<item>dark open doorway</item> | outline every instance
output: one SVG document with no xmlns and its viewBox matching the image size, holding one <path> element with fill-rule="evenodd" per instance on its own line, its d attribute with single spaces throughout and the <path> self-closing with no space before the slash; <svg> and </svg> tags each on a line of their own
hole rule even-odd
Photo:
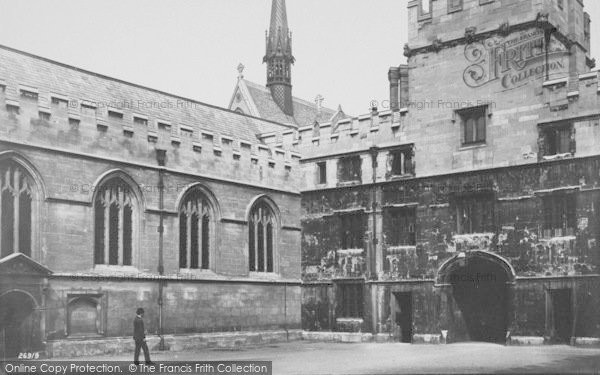
<svg viewBox="0 0 600 375">
<path fill-rule="evenodd" d="M 34 336 L 36 331 L 34 318 L 35 304 L 32 298 L 23 292 L 10 292 L 0 297 L 0 356 L 7 358 L 13 358 L 17 357 L 19 353 L 27 352 L 31 352 L 36 348 Z"/>
<path fill-rule="evenodd" d="M 412 293 L 408 292 L 409 293 L 394 293 L 396 303 L 395 308 L 395 316 L 394 318 L 397 329 L 397 340 L 404 343 L 411 343 L 412 341 L 413 305 L 412 307 Z"/>
<path fill-rule="evenodd" d="M 572 304 L 572 295 L 570 289 L 557 289 L 548 291 L 550 300 L 550 325 L 552 341 L 558 343 L 569 343 L 571 338 L 573 325 Z"/>
<path fill-rule="evenodd" d="M 467 258 L 457 259 L 449 275 L 448 281 L 451 283 L 454 300 L 462 315 L 468 336 L 467 340 L 497 343 L 505 343 L 508 327 L 509 297 L 509 281 L 510 274 L 497 262 L 485 257 L 475 255 Z"/>
</svg>

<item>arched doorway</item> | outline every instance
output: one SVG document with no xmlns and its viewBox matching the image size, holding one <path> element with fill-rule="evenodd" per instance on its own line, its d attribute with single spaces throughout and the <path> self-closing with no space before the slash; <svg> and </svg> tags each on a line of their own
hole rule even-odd
<svg viewBox="0 0 600 375">
<path fill-rule="evenodd" d="M 515 276 L 514 271 L 508 262 L 503 258 L 493 253 L 482 251 L 476 251 L 457 255 L 445 263 L 440 269 L 438 276 L 438 282 L 445 286 L 446 293 L 451 293 L 450 301 L 452 301 L 451 314 L 455 330 L 454 341 L 477 341 L 497 343 L 505 343 L 510 323 L 509 319 L 512 308 L 512 287 Z"/>
<path fill-rule="evenodd" d="M 36 305 L 34 300 L 29 294 L 19 291 L 11 291 L 0 296 L 0 355 L 5 358 L 13 358 L 18 356 L 18 353 L 25 352 L 31 352 L 37 349 L 37 332 Z"/>
</svg>

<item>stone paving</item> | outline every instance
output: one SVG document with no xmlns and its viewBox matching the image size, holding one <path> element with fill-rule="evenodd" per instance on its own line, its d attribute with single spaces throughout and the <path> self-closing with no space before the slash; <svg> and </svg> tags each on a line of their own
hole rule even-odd
<svg viewBox="0 0 600 375">
<path fill-rule="evenodd" d="M 474 373 L 589 374 L 600 374 L 600 348 L 578 348 L 567 346 L 505 346 L 483 343 L 464 343 L 445 345 L 418 345 L 391 343 L 385 344 L 366 343 L 358 344 L 337 344 L 317 342 L 299 341 L 288 343 L 252 348 L 226 349 L 215 349 L 192 352 L 152 352 L 152 360 L 156 362 L 171 361 L 266 360 L 273 361 L 273 374 L 401 374 Z M 130 360 L 131 356 L 110 357 L 111 360 Z M 105 358 L 84 358 L 90 360 L 104 360 Z"/>
</svg>

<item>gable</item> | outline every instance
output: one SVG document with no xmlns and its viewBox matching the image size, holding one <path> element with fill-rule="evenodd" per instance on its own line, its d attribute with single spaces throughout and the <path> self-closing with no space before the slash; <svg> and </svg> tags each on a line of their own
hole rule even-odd
<svg viewBox="0 0 600 375">
<path fill-rule="evenodd" d="M 0 260 L 0 275 L 4 276 L 9 275 L 13 275 L 46 276 L 53 273 L 52 271 L 22 253 L 15 253 L 1 259 Z"/>
</svg>

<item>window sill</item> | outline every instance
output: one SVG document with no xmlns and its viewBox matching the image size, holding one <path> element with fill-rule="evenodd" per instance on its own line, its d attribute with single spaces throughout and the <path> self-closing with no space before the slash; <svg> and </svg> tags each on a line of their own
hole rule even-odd
<svg viewBox="0 0 600 375">
<path fill-rule="evenodd" d="M 180 268 L 178 272 L 179 277 L 180 276 L 191 276 L 212 277 L 217 277 L 217 275 L 213 270 L 209 269 L 186 269 Z"/>
<path fill-rule="evenodd" d="M 405 174 L 401 175 L 392 175 L 387 179 L 391 181 L 392 181 L 408 179 L 409 178 L 413 178 L 414 176 L 414 174 Z"/>
<path fill-rule="evenodd" d="M 92 271 L 96 273 L 103 274 L 112 273 L 110 274 L 129 275 L 133 274 L 136 275 L 141 273 L 139 269 L 133 266 L 108 265 L 95 265 Z"/>
<path fill-rule="evenodd" d="M 474 143 L 470 143 L 462 144 L 460 148 L 459 147 L 459 151 L 465 151 L 473 149 L 482 148 L 483 148 L 488 146 L 486 142 L 478 142 Z"/>
<path fill-rule="evenodd" d="M 282 276 L 278 274 L 273 272 L 270 273 L 266 272 L 262 272 L 250 271 L 248 276 L 252 279 L 257 280 L 280 280 Z"/>
<path fill-rule="evenodd" d="M 356 186 L 361 184 L 361 181 L 359 180 L 354 180 L 352 181 L 347 181 L 339 182 L 337 183 L 337 187 L 343 187 L 352 186 Z"/>
<path fill-rule="evenodd" d="M 544 156 L 542 157 L 542 161 L 549 161 L 560 160 L 569 159 L 574 157 L 574 154 L 570 153 L 565 153 L 563 154 L 559 154 Z"/>
</svg>

